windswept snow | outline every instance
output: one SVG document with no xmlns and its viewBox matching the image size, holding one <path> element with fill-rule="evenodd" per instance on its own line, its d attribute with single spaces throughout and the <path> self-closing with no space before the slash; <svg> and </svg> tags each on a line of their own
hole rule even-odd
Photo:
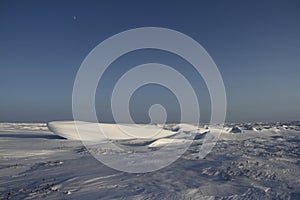
<svg viewBox="0 0 300 200">
<path fill-rule="evenodd" d="M 104 165 L 92 157 L 89 153 L 89 149 L 83 146 L 81 142 L 72 138 L 74 133 L 73 125 L 62 122 L 56 122 L 54 129 L 55 134 L 49 131 L 46 124 L 26 124 L 0 123 L 0 199 L 153 199 L 300 199 L 300 173 L 299 169 L 300 159 L 300 122 L 254 123 L 226 124 L 222 135 L 210 154 L 204 159 L 199 159 L 199 151 L 205 134 L 213 129 L 203 125 L 197 126 L 184 124 L 159 126 L 145 129 L 152 130 L 163 127 L 165 135 L 161 137 L 154 137 L 152 141 L 141 139 L 132 138 L 124 140 L 125 136 L 114 133 L 108 133 L 110 139 L 115 139 L 115 143 L 126 149 L 129 155 L 147 151 L 154 152 L 165 145 L 175 146 L 186 140 L 171 138 L 180 131 L 187 133 L 193 132 L 197 138 L 185 153 L 178 160 L 167 167 L 154 172 L 142 174 L 130 174 L 114 170 Z M 103 154 L 118 154 L 119 152 L 102 149 L 97 152 Z M 237 127 L 242 131 L 238 133 L 230 133 L 231 127 Z M 83 126 L 87 133 L 95 131 Z M 106 130 L 117 131 L 113 125 Z M 59 136 L 64 136 L 71 139 L 65 139 Z M 154 160 L 148 163 L 159 161 Z"/>
<path fill-rule="evenodd" d="M 113 124 L 81 122 L 65 121 L 60 121 L 58 122 L 49 122 L 48 125 L 49 129 L 58 135 L 68 139 L 75 140 L 99 141 L 106 140 L 119 140 L 142 139 L 147 139 L 152 140 L 171 136 L 177 133 L 175 131 L 162 129 L 154 125 L 139 125 L 139 126 L 127 124 Z M 80 131 L 81 135 L 78 134 L 78 131 Z"/>
<path fill-rule="evenodd" d="M 182 139 L 176 139 L 162 138 L 164 139 L 159 139 L 147 146 L 152 148 L 155 147 L 160 147 L 168 145 L 179 145 L 189 141 Z"/>
</svg>

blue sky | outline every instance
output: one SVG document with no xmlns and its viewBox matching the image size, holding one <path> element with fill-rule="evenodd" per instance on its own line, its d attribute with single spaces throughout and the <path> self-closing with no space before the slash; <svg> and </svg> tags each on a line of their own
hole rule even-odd
<svg viewBox="0 0 300 200">
<path fill-rule="evenodd" d="M 300 120 L 300 114 L 300 3 L 296 1 L 219 1 L 213 0 L 199 1 L 37 1 L 0 1 L 0 121 L 25 121 L 29 122 L 72 119 L 72 90 L 74 79 L 82 61 L 91 50 L 102 41 L 115 34 L 132 28 L 152 26 L 169 28 L 182 32 L 199 42 L 209 53 L 219 68 L 225 84 L 228 104 L 227 121 L 257 121 Z M 96 108 L 103 121 L 112 121 L 109 105 L 109 100 L 114 83 L 124 71 L 135 65 L 155 61 L 168 64 L 188 76 L 193 86 L 198 89 L 197 95 L 200 100 L 200 107 L 203 122 L 210 117 L 210 104 L 208 92 L 204 83 L 185 62 L 173 55 L 163 52 L 148 50 L 150 51 L 133 52 L 115 61 L 103 80 L 105 86 L 97 89 Z M 146 109 L 153 103 L 161 103 L 165 105 L 170 116 L 170 122 L 178 119 L 178 103 L 172 94 L 164 88 L 152 85 L 140 89 L 134 95 L 131 106 L 132 116 L 137 121 L 148 121 Z"/>
</svg>

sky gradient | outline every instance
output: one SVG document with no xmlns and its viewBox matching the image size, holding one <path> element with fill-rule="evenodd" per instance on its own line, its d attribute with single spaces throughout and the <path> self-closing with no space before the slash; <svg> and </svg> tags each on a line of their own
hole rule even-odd
<svg viewBox="0 0 300 200">
<path fill-rule="evenodd" d="M 219 1 L 213 0 L 199 1 L 47 1 L 0 1 L 0 122 L 27 122 L 59 120 L 72 120 L 72 88 L 77 71 L 87 54 L 102 41 L 115 34 L 129 29 L 149 26 L 170 28 L 181 32 L 191 37 L 201 44 L 215 61 L 223 78 L 227 95 L 227 121 L 279 121 L 300 120 L 300 1 Z M 106 87 L 98 88 L 96 98 L 96 108 L 102 121 L 112 121 L 109 100 L 113 86 L 123 72 L 136 65 L 154 61 L 170 65 L 190 78 L 191 83 L 197 90 L 203 122 L 208 120 L 210 113 L 210 101 L 206 86 L 200 76 L 196 75 L 189 64 L 169 53 L 151 50 L 131 53 L 113 62 L 102 81 Z M 154 103 L 162 103 L 170 114 L 169 123 L 178 119 L 178 103 L 173 95 L 164 88 L 152 85 L 139 89 L 132 98 L 131 109 L 133 118 L 140 122 L 147 122 L 147 108 Z"/>
</svg>

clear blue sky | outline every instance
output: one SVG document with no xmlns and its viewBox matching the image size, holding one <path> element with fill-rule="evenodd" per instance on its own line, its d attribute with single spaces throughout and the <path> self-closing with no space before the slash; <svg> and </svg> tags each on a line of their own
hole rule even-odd
<svg viewBox="0 0 300 200">
<path fill-rule="evenodd" d="M 222 75 L 226 89 L 228 104 L 227 121 L 257 121 L 300 120 L 300 1 L 278 1 L 274 0 L 264 1 L 221 1 L 217 0 L 195 1 L 55 1 L 28 1 L 0 1 L 0 121 L 33 121 L 65 120 L 72 119 L 72 88 L 76 73 L 87 54 L 100 42 L 115 34 L 128 29 L 149 26 L 170 28 L 181 32 L 191 37 L 203 45 L 216 63 Z M 119 78 L 124 71 L 135 65 L 155 61 L 170 65 L 189 76 L 194 87 L 200 88 L 198 94 L 203 120 L 209 119 L 210 102 L 205 86 L 183 60 L 165 52 L 154 51 L 149 50 L 129 54 L 113 63 L 104 80 L 105 88 L 99 88 L 96 99 L 98 114 L 105 121 L 111 121 L 109 99 L 114 82 Z M 138 121 L 147 121 L 147 107 L 154 103 L 161 103 L 166 105 L 167 110 L 170 114 L 170 121 L 178 119 L 178 103 L 172 94 L 164 88 L 152 85 L 146 86 L 135 93 L 131 106 L 134 119 Z M 152 94 L 159 94 L 154 98 Z"/>
</svg>

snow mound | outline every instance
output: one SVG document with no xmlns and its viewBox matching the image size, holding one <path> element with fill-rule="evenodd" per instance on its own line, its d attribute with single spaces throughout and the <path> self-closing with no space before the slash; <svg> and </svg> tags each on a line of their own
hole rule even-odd
<svg viewBox="0 0 300 200">
<path fill-rule="evenodd" d="M 235 126 L 231 128 L 229 132 L 232 133 L 242 133 L 242 130 L 238 127 Z"/>
<path fill-rule="evenodd" d="M 174 139 L 168 138 L 165 138 L 157 140 L 149 145 L 147 146 L 151 148 L 166 146 L 165 145 L 171 146 L 169 145 L 179 145 L 189 142 L 188 140 L 182 139 Z"/>
<path fill-rule="evenodd" d="M 115 124 L 99 123 L 95 123 L 76 121 L 76 123 L 73 121 L 56 121 L 48 123 L 48 128 L 54 133 L 60 136 L 70 140 L 96 141 L 109 140 L 126 140 L 141 139 L 146 140 L 144 139 L 154 140 L 162 138 L 169 137 L 178 133 L 170 130 L 166 130 L 154 125 L 147 125 L 137 126 L 133 124 Z M 78 134 L 77 130 L 80 130 L 81 135 Z M 150 137 L 142 137 L 144 135 Z"/>
</svg>

